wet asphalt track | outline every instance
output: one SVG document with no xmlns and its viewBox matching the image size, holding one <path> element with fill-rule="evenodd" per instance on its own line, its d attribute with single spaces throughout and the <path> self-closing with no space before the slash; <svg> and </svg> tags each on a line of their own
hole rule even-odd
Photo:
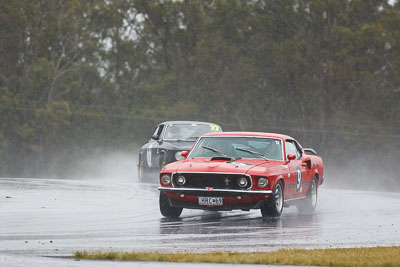
<svg viewBox="0 0 400 267">
<path fill-rule="evenodd" d="M 163 219 L 158 210 L 158 193 L 156 184 L 142 184 L 132 181 L 88 180 L 84 181 L 72 180 L 10 179 L 2 178 L 0 184 L 0 266 L 113 266 L 110 262 L 75 261 L 71 259 L 53 258 L 52 256 L 71 256 L 75 250 L 161 251 L 166 252 L 182 251 L 201 252 L 218 250 L 223 251 L 267 251 L 282 248 L 322 248 L 400 245 L 400 194 L 327 189 L 323 186 L 319 192 L 319 202 L 316 212 L 312 215 L 300 215 L 295 208 L 285 209 L 281 219 L 263 219 L 258 211 L 208 212 L 196 210 L 185 210 L 179 220 Z M 115 263 L 116 266 L 162 266 L 158 263 Z M 163 263 L 163 266 L 177 266 Z"/>
</svg>

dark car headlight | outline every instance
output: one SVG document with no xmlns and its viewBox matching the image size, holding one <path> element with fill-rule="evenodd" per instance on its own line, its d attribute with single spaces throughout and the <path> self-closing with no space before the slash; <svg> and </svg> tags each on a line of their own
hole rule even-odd
<svg viewBox="0 0 400 267">
<path fill-rule="evenodd" d="M 259 187 L 264 188 L 268 186 L 269 182 L 269 180 L 265 177 L 261 177 L 259 178 L 257 183 Z"/>
<path fill-rule="evenodd" d="M 243 188 L 247 186 L 248 182 L 246 178 L 244 177 L 240 177 L 242 178 L 239 178 L 237 182 L 238 182 L 239 187 L 242 187 Z"/>
<path fill-rule="evenodd" d="M 161 183 L 165 185 L 167 185 L 171 183 L 171 179 L 170 175 L 165 174 L 165 176 L 164 174 L 161 178 Z"/>
<path fill-rule="evenodd" d="M 185 184 L 186 183 L 186 179 L 183 175 L 179 175 L 177 179 L 176 178 L 176 183 L 181 186 Z"/>
</svg>

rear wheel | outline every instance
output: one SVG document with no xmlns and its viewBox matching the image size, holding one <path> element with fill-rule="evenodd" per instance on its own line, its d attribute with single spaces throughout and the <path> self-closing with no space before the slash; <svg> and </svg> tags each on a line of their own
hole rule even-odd
<svg viewBox="0 0 400 267">
<path fill-rule="evenodd" d="M 173 207 L 171 206 L 169 201 L 168 198 L 164 192 L 160 192 L 159 201 L 159 205 L 161 214 L 165 217 L 172 218 L 177 218 L 181 215 L 183 208 Z"/>
<path fill-rule="evenodd" d="M 312 181 L 308 192 L 307 193 L 306 197 L 300 201 L 297 205 L 297 208 L 299 212 L 305 213 L 309 213 L 314 211 L 316 207 L 317 203 L 318 190 L 317 185 L 317 179 L 314 177 Z"/>
<path fill-rule="evenodd" d="M 278 217 L 282 214 L 284 201 L 283 183 L 280 180 L 275 186 L 272 193 L 269 197 L 269 198 L 264 201 L 264 204 L 262 208 L 261 206 L 261 213 L 263 217 Z"/>
</svg>

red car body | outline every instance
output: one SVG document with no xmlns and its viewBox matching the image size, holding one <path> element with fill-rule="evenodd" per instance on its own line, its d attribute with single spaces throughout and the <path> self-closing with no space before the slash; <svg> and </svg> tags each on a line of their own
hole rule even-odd
<svg viewBox="0 0 400 267">
<path fill-rule="evenodd" d="M 313 211 L 316 205 L 318 188 L 323 182 L 323 162 L 313 149 L 303 149 L 297 141 L 289 136 L 280 134 L 253 132 L 221 132 L 206 134 L 199 138 L 189 153 L 183 153 L 187 158 L 167 165 L 160 171 L 160 212 L 167 217 L 179 217 L 183 208 L 215 210 L 254 209 L 260 209 L 263 216 L 280 216 L 284 206 L 296 205 L 300 211 Z"/>
</svg>

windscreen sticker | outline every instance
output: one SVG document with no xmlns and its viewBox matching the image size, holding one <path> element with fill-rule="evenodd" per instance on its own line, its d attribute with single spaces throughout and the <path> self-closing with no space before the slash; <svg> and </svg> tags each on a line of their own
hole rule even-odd
<svg viewBox="0 0 400 267">
<path fill-rule="evenodd" d="M 220 127 L 217 125 L 210 125 L 210 127 L 211 131 L 215 132 L 219 132 L 220 131 Z"/>
<path fill-rule="evenodd" d="M 300 169 L 298 165 L 296 168 L 297 179 L 296 184 L 296 192 L 301 193 L 302 191 L 302 185 L 301 187 L 302 179 L 302 174 Z"/>
</svg>

